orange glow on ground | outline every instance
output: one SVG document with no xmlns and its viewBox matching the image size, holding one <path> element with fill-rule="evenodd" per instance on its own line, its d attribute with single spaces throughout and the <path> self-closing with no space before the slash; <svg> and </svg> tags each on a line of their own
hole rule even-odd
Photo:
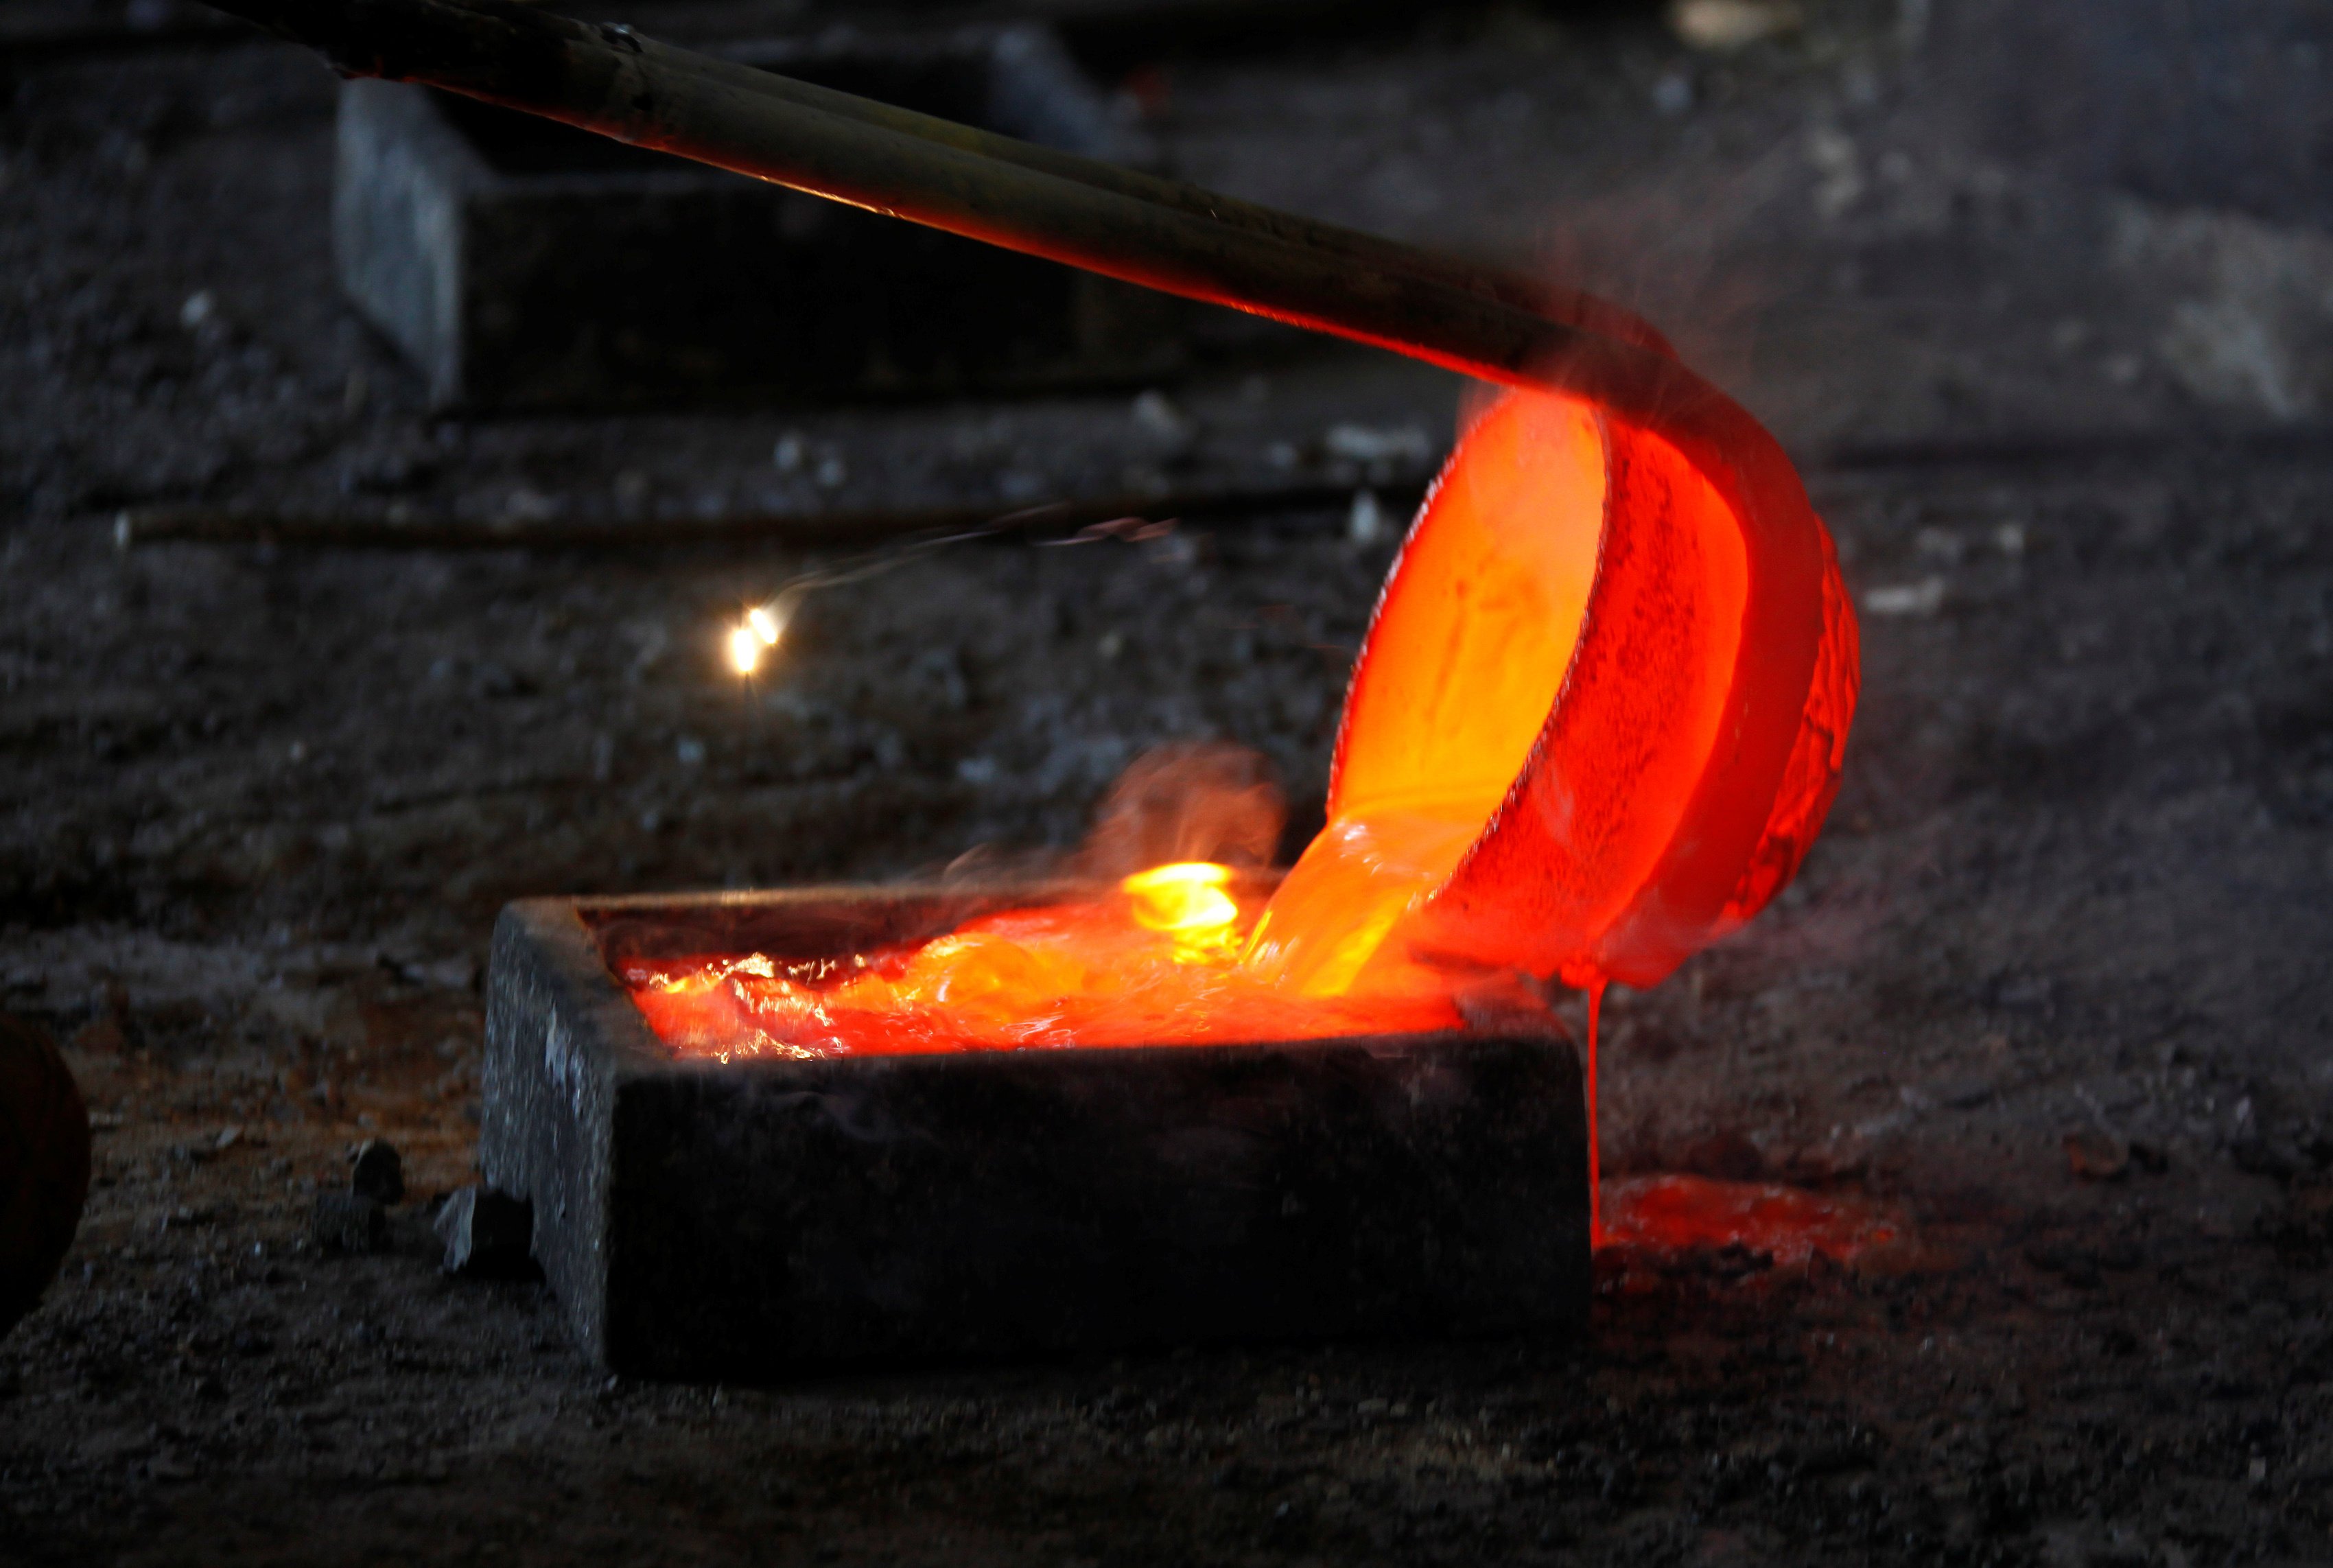
<svg viewBox="0 0 2333 1568">
<path fill-rule="evenodd" d="M 1817 1255 L 1846 1264 L 1908 1241 L 1902 1225 L 1854 1198 L 1773 1185 L 1720 1181 L 1678 1174 L 1619 1178 L 1607 1185 L 1598 1245 L 1658 1255 L 1737 1247 L 1785 1267 L 1802 1265 Z"/>
</svg>

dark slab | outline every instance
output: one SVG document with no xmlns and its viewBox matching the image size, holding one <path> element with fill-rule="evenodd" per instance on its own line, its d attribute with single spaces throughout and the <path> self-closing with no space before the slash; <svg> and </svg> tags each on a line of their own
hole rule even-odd
<svg viewBox="0 0 2333 1568">
<path fill-rule="evenodd" d="M 775 1378 L 824 1369 L 1225 1342 L 1577 1330 L 1586 1317 L 1589 1265 L 1580 1075 L 1568 1043 L 1455 1033 L 1289 1044 L 797 1061 L 677 1061 L 658 1043 L 605 967 L 600 940 L 636 942 L 666 927 L 756 938 L 750 945 L 803 957 L 945 929 L 998 895 L 850 890 L 668 900 L 534 900 L 510 906 L 496 928 L 490 971 L 482 1165 L 492 1187 L 533 1203 L 534 1254 L 590 1353 L 623 1373 L 696 1380 Z"/>
<path fill-rule="evenodd" d="M 922 395 L 1123 382 L 1155 378 L 1183 362 L 1185 307 L 1146 291 L 482 103 L 407 84 L 363 80 L 342 84 L 332 226 L 341 281 L 350 298 L 423 370 L 437 406 L 476 410 L 642 406 L 682 401 Z M 739 43 L 715 51 L 743 63 L 1093 157 L 1141 164 L 1155 157 L 1044 28 L 1022 24 L 886 37 L 840 31 L 817 39 Z"/>
</svg>

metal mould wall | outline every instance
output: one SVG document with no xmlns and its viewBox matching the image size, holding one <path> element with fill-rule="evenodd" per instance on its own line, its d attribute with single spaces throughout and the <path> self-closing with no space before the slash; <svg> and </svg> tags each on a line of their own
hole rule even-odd
<svg viewBox="0 0 2333 1568">
<path fill-rule="evenodd" d="M 1564 1041 L 1454 1034 L 1224 1046 L 983 1053 L 807 1061 L 679 1059 L 657 1041 L 609 971 L 602 943 L 823 957 L 946 930 L 1003 895 L 924 890 L 823 890 L 672 899 L 525 901 L 506 910 L 495 932 L 489 983 L 482 1165 L 489 1184 L 533 1202 L 534 1252 L 588 1352 L 623 1373 L 691 1379 L 777 1378 L 854 1364 L 907 1364 L 1239 1341 L 1578 1331 L 1590 1290 L 1583 1111 L 1578 1060 Z"/>
</svg>

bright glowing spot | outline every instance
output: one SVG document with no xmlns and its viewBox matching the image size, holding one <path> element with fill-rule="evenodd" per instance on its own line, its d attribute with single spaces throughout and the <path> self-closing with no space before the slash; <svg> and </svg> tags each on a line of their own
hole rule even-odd
<svg viewBox="0 0 2333 1568">
<path fill-rule="evenodd" d="M 1229 867 L 1209 862 L 1180 862 L 1163 865 L 1127 877 L 1119 885 L 1131 900 L 1134 921 L 1144 928 L 1167 933 L 1173 938 L 1177 957 L 1186 961 L 1228 956 L 1235 941 L 1241 911 L 1234 899 L 1224 890 L 1233 877 Z"/>
<path fill-rule="evenodd" d="M 764 647 L 774 647 L 780 640 L 782 625 L 775 616 L 765 606 L 755 606 L 747 612 L 745 625 Z"/>
<path fill-rule="evenodd" d="M 734 668 L 741 675 L 751 675 L 757 669 L 764 643 L 752 624 L 742 624 L 731 630 L 727 640 L 728 654 Z"/>
</svg>

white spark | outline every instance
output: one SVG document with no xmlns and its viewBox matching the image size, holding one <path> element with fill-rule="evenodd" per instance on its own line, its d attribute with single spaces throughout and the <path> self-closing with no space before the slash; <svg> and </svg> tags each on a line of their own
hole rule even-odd
<svg viewBox="0 0 2333 1568">
<path fill-rule="evenodd" d="M 753 625 L 749 623 L 737 625 L 730 632 L 727 640 L 728 653 L 732 665 L 740 676 L 749 676 L 754 673 L 759 664 L 763 648 L 763 640 Z"/>
</svg>

